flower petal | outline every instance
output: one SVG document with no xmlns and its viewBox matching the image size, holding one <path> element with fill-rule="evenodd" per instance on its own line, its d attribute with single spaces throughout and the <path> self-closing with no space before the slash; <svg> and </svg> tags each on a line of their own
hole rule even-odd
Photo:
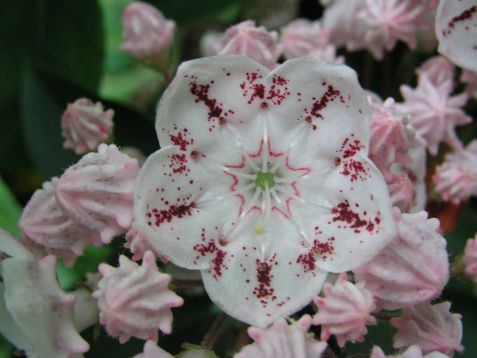
<svg viewBox="0 0 477 358">
<path fill-rule="evenodd" d="M 384 246 L 394 238 L 396 229 L 391 214 L 391 204 L 385 183 L 380 172 L 368 158 L 358 154 L 355 159 L 363 169 L 365 177 L 354 180 L 343 174 L 343 162 L 328 174 L 325 181 L 316 181 L 313 174 L 298 182 L 297 188 L 308 195 L 301 200 L 295 200 L 291 202 L 290 209 L 297 226 L 307 240 L 310 254 L 314 253 L 317 266 L 323 270 L 336 273 L 348 271 L 365 263 L 375 256 Z"/>
<path fill-rule="evenodd" d="M 439 44 L 439 52 L 447 57 L 456 64 L 468 70 L 477 71 L 477 63 L 476 59 L 477 53 L 477 0 L 471 0 L 457 1 L 453 0 L 440 0 L 436 16 L 435 29 Z"/>
<path fill-rule="evenodd" d="M 200 269 L 208 267 L 207 261 L 201 257 L 198 246 L 213 238 L 214 245 L 218 245 L 221 235 L 219 231 L 226 222 L 232 222 L 232 217 L 239 213 L 241 202 L 237 197 L 229 195 L 229 188 L 232 183 L 231 177 L 212 168 L 201 164 L 201 160 L 197 161 L 188 154 L 184 154 L 177 146 L 168 146 L 151 155 L 144 164 L 137 180 L 134 204 L 134 226 L 154 248 L 156 252 L 162 253 L 179 266 L 191 269 Z"/>
<path fill-rule="evenodd" d="M 261 136 L 261 121 L 256 120 L 256 116 L 261 110 L 259 101 L 252 100 L 263 93 L 263 77 L 270 71 L 258 63 L 244 56 L 238 55 L 211 57 L 184 62 L 179 68 L 175 78 L 164 94 L 159 104 L 156 120 L 156 129 L 161 146 L 175 145 L 185 152 L 191 152 L 204 154 L 209 157 L 215 158 L 222 163 L 231 163 L 240 159 L 240 151 L 242 147 L 249 149 L 258 145 L 257 136 Z M 253 88 L 249 89 L 244 86 L 247 78 L 254 81 Z"/>
<path fill-rule="evenodd" d="M 228 314 L 242 321 L 258 327 L 265 327 L 279 318 L 293 313 L 308 304 L 320 291 L 328 274 L 313 265 L 307 271 L 303 271 L 302 264 L 297 262 L 297 257 L 306 254 L 306 250 L 298 243 L 302 240 L 298 233 L 280 213 L 272 212 L 269 224 L 262 235 L 257 234 L 256 225 L 262 219 L 257 212 L 253 212 L 246 216 L 246 223 L 242 226 L 243 230 L 236 235 L 241 239 L 229 243 L 224 249 L 223 268 L 219 277 L 216 273 L 216 267 L 202 271 L 203 282 L 210 297 L 217 304 Z"/>
<path fill-rule="evenodd" d="M 344 140 L 353 134 L 355 139 L 361 141 L 366 148 L 369 142 L 370 134 L 370 107 L 366 100 L 365 95 L 357 80 L 355 72 L 347 66 L 328 64 L 313 58 L 299 58 L 288 61 L 269 74 L 267 79 L 273 83 L 274 79 L 280 79 L 286 82 L 286 90 L 287 96 L 279 104 L 269 106 L 269 135 L 272 141 L 277 142 L 279 138 L 283 151 L 299 142 L 302 146 L 297 150 L 300 156 L 304 156 L 303 162 L 308 162 L 310 157 L 325 155 L 334 155 Z"/>
</svg>

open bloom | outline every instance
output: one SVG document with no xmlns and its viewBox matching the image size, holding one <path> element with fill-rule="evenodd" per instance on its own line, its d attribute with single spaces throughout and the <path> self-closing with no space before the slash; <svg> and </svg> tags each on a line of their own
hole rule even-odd
<svg viewBox="0 0 477 358">
<path fill-rule="evenodd" d="M 256 326 L 265 326 L 279 317 L 296 311 L 310 302 L 320 291 L 327 272 L 345 272 L 370 260 L 393 238 L 395 231 L 387 188 L 379 171 L 367 157 L 370 132 L 370 110 L 364 92 L 358 85 L 355 73 L 346 66 L 326 64 L 311 58 L 292 59 L 270 73 L 265 67 L 243 56 L 216 56 L 184 63 L 159 104 L 156 127 L 162 149 L 150 156 L 142 168 L 137 181 L 134 205 L 134 227 L 153 245 L 174 263 L 185 268 L 201 270 L 205 287 L 212 299 L 230 315 Z"/>
<path fill-rule="evenodd" d="M 461 1 L 449 0 L 440 0 L 437 11 L 435 25 L 435 30 L 437 38 L 439 42 L 439 52 L 448 58 L 457 65 L 472 71 L 477 71 L 477 63 L 476 59 L 477 53 L 477 44 L 475 40 L 477 37 L 477 0 L 465 0 Z"/>
<path fill-rule="evenodd" d="M 272 326 L 267 329 L 262 329 L 251 326 L 248 330 L 249 335 L 255 342 L 246 346 L 238 353 L 234 355 L 234 358 L 252 358 L 256 357 L 265 358 L 287 358 L 291 357 L 298 358 L 306 358 L 310 357 L 319 358 L 328 345 L 324 342 L 321 342 L 314 339 L 308 334 L 312 318 L 308 315 L 304 315 L 299 321 L 289 326 L 284 319 L 278 319 Z"/>
</svg>

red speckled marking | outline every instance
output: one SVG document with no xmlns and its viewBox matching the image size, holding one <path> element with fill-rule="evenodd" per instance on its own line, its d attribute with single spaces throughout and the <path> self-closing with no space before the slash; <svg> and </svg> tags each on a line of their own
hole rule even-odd
<svg viewBox="0 0 477 358">
<path fill-rule="evenodd" d="M 374 233 L 378 231 L 378 226 L 380 222 L 380 217 L 379 212 L 374 220 L 364 218 L 358 213 L 352 210 L 348 201 L 349 200 L 345 200 L 330 210 L 334 216 L 332 222 L 342 222 L 348 224 L 347 228 L 354 229 L 354 233 L 360 233 L 363 229 L 370 233 Z M 365 216 L 368 214 L 364 211 L 361 215 Z M 359 204 L 355 204 L 356 207 L 359 207 Z M 338 228 L 342 228 L 339 225 Z"/>
<path fill-rule="evenodd" d="M 213 253 L 214 257 L 211 261 L 212 265 L 211 269 L 213 272 L 212 276 L 217 280 L 222 276 L 222 272 L 228 268 L 224 263 L 225 258 L 227 254 L 226 251 L 220 249 L 216 244 L 215 240 L 211 240 L 206 244 L 197 244 L 192 248 L 200 255 L 196 257 L 196 261 L 201 257 L 206 256 Z"/>
<path fill-rule="evenodd" d="M 181 130 L 177 130 L 177 126 L 174 125 L 174 130 L 177 131 L 173 134 L 169 134 L 169 137 L 171 141 L 174 145 L 178 146 L 181 151 L 186 151 L 188 147 L 194 143 L 194 139 L 190 137 L 189 129 L 185 128 Z"/>
<path fill-rule="evenodd" d="M 471 20 L 473 16 L 477 13 L 477 5 L 474 5 L 464 11 L 460 14 L 452 18 L 449 22 L 447 26 L 447 28 L 442 31 L 443 36 L 447 36 L 451 34 L 457 23 L 466 21 Z M 467 30 L 470 28 L 466 27 L 465 29 Z"/>
<path fill-rule="evenodd" d="M 268 303 L 268 299 L 273 301 L 276 299 L 274 287 L 273 289 L 272 284 L 272 280 L 274 277 L 271 273 L 274 266 L 277 266 L 278 264 L 276 260 L 276 254 L 269 259 L 265 261 L 263 261 L 256 259 L 256 277 L 258 284 L 258 286 L 254 288 L 253 293 L 260 301 L 262 305 L 262 307 L 266 307 Z"/>
<path fill-rule="evenodd" d="M 245 75 L 246 78 L 240 85 L 243 97 L 247 98 L 247 103 L 252 104 L 256 99 L 262 101 L 260 105 L 262 109 L 268 108 L 268 102 L 269 102 L 278 107 L 290 94 L 288 87 L 288 80 L 280 76 L 276 75 L 272 77 L 270 86 L 267 88 L 263 82 L 262 83 L 263 77 L 259 72 L 246 72 Z"/>
<path fill-rule="evenodd" d="M 322 85 L 326 87 L 325 93 L 318 100 L 316 97 L 312 97 L 313 102 L 311 108 L 304 108 L 304 114 L 299 117 L 298 120 L 302 119 L 311 125 L 311 129 L 316 130 L 318 125 L 313 121 L 317 119 L 324 120 L 322 112 L 328 105 L 331 102 L 335 100 L 339 100 L 341 104 L 345 104 L 345 100 L 340 91 L 336 89 L 331 85 L 326 83 L 327 82 L 322 82 Z"/>
<path fill-rule="evenodd" d="M 352 133 L 351 137 L 346 138 L 341 145 L 340 149 L 336 152 L 343 158 L 335 158 L 335 165 L 339 165 L 342 164 L 342 171 L 339 173 L 349 178 L 351 182 L 358 180 L 365 181 L 369 176 L 368 170 L 361 161 L 354 159 L 357 153 L 364 149 L 364 145 L 358 140 L 350 138 L 354 136 Z"/>
<path fill-rule="evenodd" d="M 166 209 L 161 210 L 154 208 L 146 212 L 146 216 L 152 221 L 147 222 L 151 227 L 153 223 L 156 227 L 160 227 L 164 223 L 170 223 L 173 219 L 178 218 L 182 218 L 186 216 L 190 216 L 193 214 L 193 210 L 196 208 L 196 204 L 193 201 L 189 204 L 172 204 Z M 168 203 L 166 200 L 165 202 L 166 206 Z"/>
<path fill-rule="evenodd" d="M 217 124 L 224 125 L 227 121 L 228 116 L 235 113 L 230 109 L 226 110 L 222 103 L 218 102 L 217 99 L 210 97 L 210 93 L 211 86 L 213 86 L 215 82 L 212 80 L 205 84 L 198 84 L 196 76 L 185 75 L 184 78 L 190 78 L 189 89 L 191 94 L 195 96 L 195 102 L 204 104 L 208 109 L 208 121 L 210 124 L 209 131 L 213 131 L 216 127 Z"/>
<path fill-rule="evenodd" d="M 302 265 L 305 273 L 312 272 L 313 276 L 316 276 L 316 272 L 314 271 L 316 267 L 316 256 L 319 255 L 322 260 L 327 260 L 334 252 L 334 248 L 333 243 L 335 239 L 334 237 L 330 237 L 326 242 L 321 242 L 317 240 L 314 240 L 313 245 L 308 251 L 307 253 L 299 255 L 295 262 Z"/>
</svg>

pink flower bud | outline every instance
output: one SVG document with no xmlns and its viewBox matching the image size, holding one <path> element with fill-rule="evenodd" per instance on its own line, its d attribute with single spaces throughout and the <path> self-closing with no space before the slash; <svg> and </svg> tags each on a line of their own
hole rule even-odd
<svg viewBox="0 0 477 358">
<path fill-rule="evenodd" d="M 410 178 L 408 174 L 404 174 L 400 175 L 393 175 L 390 181 L 387 182 L 389 191 L 391 198 L 392 204 L 397 207 L 403 212 L 409 212 L 414 205 L 416 195 L 416 191 L 413 183 Z"/>
<path fill-rule="evenodd" d="M 283 47 L 285 57 L 288 59 L 296 57 L 307 56 L 311 55 L 316 51 L 324 48 L 329 45 L 329 31 L 324 30 L 319 22 L 315 21 L 313 22 L 306 19 L 298 19 L 291 22 L 281 30 L 280 42 Z"/>
<path fill-rule="evenodd" d="M 229 28 L 225 33 L 219 51 L 218 55 L 242 54 L 258 62 L 271 69 L 276 67 L 278 59 L 282 52 L 282 46 L 278 44 L 278 35 L 275 31 L 269 32 L 265 27 L 257 27 L 253 21 L 248 20 L 240 23 Z"/>
<path fill-rule="evenodd" d="M 446 58 L 442 56 L 435 56 L 424 62 L 416 71 L 419 77 L 427 76 L 431 82 L 437 85 L 449 80 L 453 81 L 455 70 L 455 65 Z"/>
<path fill-rule="evenodd" d="M 234 355 L 234 358 L 287 358 L 291 357 L 296 358 L 302 358 L 313 357 L 320 358 L 327 345 L 325 342 L 321 342 L 314 339 L 307 335 L 311 322 L 311 317 L 305 314 L 299 321 L 289 326 L 283 318 L 276 320 L 273 325 L 266 329 L 251 327 L 247 330 L 249 335 L 255 342 L 246 346 L 238 353 Z"/>
<path fill-rule="evenodd" d="M 122 50 L 129 53 L 138 59 L 153 66 L 163 67 L 167 64 L 170 46 L 172 41 L 176 22 L 166 19 L 160 11 L 150 4 L 142 2 L 133 2 L 126 7 L 123 16 L 123 34 L 124 40 L 121 46 Z"/>
<path fill-rule="evenodd" d="M 450 201 L 456 204 L 466 200 L 471 196 L 477 195 L 477 139 L 468 144 L 466 148 L 446 155 L 444 162 L 437 167 L 433 179 L 435 186 L 435 191 L 440 194 L 445 201 Z"/>
<path fill-rule="evenodd" d="M 322 325 L 321 339 L 327 341 L 331 335 L 336 335 L 339 347 L 344 347 L 347 341 L 354 341 L 364 342 L 364 336 L 367 332 L 366 325 L 374 325 L 377 323 L 375 318 L 370 314 L 375 308 L 372 293 L 365 288 L 363 283 L 354 284 L 347 281 L 347 277 L 346 273 L 341 273 L 334 286 L 326 282 L 324 288 L 324 298 L 320 297 L 315 298 L 314 301 L 318 308 L 318 312 L 313 319 L 313 324 L 318 325 Z"/>
<path fill-rule="evenodd" d="M 391 319 L 391 325 L 398 329 L 394 337 L 394 342 L 393 346 L 398 349 L 416 345 L 420 347 L 424 353 L 436 351 L 440 352 L 449 356 L 453 355 L 455 351 L 460 352 L 464 349 L 461 344 L 462 334 L 461 314 L 452 314 L 449 312 L 450 306 L 450 302 L 445 302 L 433 305 L 429 303 L 425 303 L 418 305 L 410 306 L 404 309 L 400 317 Z"/>
<path fill-rule="evenodd" d="M 66 110 L 63 114 L 62 119 L 62 134 L 65 139 L 64 148 L 71 148 L 75 150 L 76 154 L 82 154 L 87 152 L 96 150 L 99 145 L 107 140 L 111 134 L 113 126 L 112 118 L 115 112 L 111 109 L 104 111 L 101 102 L 94 103 L 88 99 L 84 98 L 80 98 L 73 103 L 68 105 Z"/>
<path fill-rule="evenodd" d="M 428 354 L 424 355 L 423 354 L 419 346 L 413 345 L 408 348 L 404 351 L 395 355 L 385 355 L 381 348 L 377 346 L 373 347 L 370 358 L 449 358 L 448 356 L 443 354 L 439 352 L 432 352 Z"/>
<path fill-rule="evenodd" d="M 27 242 L 36 246 L 40 246 L 48 253 L 54 254 L 64 259 L 66 266 L 72 266 L 78 256 L 82 255 L 85 247 L 93 243 L 99 246 L 102 244 L 98 233 L 81 225 L 66 214 L 59 205 L 55 197 L 58 179 L 54 178 L 49 182 L 45 182 L 42 189 L 36 191 L 26 206 L 20 219 L 19 225 Z"/>
<path fill-rule="evenodd" d="M 436 219 L 428 219 L 427 213 L 423 211 L 415 214 L 400 214 L 399 210 L 395 209 L 394 214 L 398 229 L 398 235 L 384 250 L 368 263 L 353 271 L 357 282 L 363 283 L 378 300 L 379 305 L 386 309 L 394 309 L 428 300 L 438 296 L 447 282 L 449 273 L 445 239 L 438 232 L 440 222 Z"/>
<path fill-rule="evenodd" d="M 477 236 L 473 239 L 468 239 L 465 247 L 464 254 L 461 264 L 465 273 L 475 282 L 477 283 Z"/>
<path fill-rule="evenodd" d="M 397 111 L 395 103 L 392 98 L 388 98 L 383 104 L 369 100 L 372 107 L 371 142 L 370 143 L 370 157 L 388 180 L 392 178 L 391 165 L 396 164 L 406 164 L 412 161 L 409 153 L 410 149 L 417 147 L 419 143 L 416 138 L 415 130 L 410 123 L 409 117 Z"/>
<path fill-rule="evenodd" d="M 398 105 L 397 109 L 403 113 L 411 116 L 411 122 L 417 133 L 423 137 L 427 142 L 429 152 L 433 155 L 437 155 L 439 143 L 444 142 L 456 149 L 461 148 L 462 145 L 455 132 L 455 127 L 470 123 L 472 120 L 470 116 L 466 115 L 462 108 L 466 103 L 468 99 L 468 95 L 464 93 L 455 96 L 451 96 L 454 84 L 453 79 L 448 79 L 438 84 L 432 82 L 430 78 L 425 75 L 421 75 L 419 81 L 418 86 L 414 89 L 406 85 L 401 86 L 400 90 L 405 102 Z"/>
<path fill-rule="evenodd" d="M 123 233 L 130 227 L 132 220 L 133 196 L 134 183 L 139 170 L 137 161 L 120 152 L 116 146 L 103 144 L 98 147 L 98 152 L 85 155 L 79 162 L 67 169 L 58 181 L 56 196 L 61 207 L 68 216 L 88 229 L 99 232 L 102 242 L 107 243 L 116 235 Z"/>
<path fill-rule="evenodd" d="M 103 277 L 98 284 L 98 290 L 92 294 L 97 299 L 100 312 L 100 323 L 106 326 L 108 333 L 113 336 L 118 337 L 121 343 L 126 342 L 132 336 L 142 339 L 150 339 L 157 342 L 159 328 L 164 333 L 171 333 L 172 313 L 170 308 L 183 305 L 183 300 L 167 287 L 170 281 L 170 276 L 159 272 L 152 252 L 146 252 L 141 266 L 124 256 L 120 256 L 119 260 L 120 266 L 116 268 L 105 264 L 100 265 L 99 270 Z"/>
</svg>

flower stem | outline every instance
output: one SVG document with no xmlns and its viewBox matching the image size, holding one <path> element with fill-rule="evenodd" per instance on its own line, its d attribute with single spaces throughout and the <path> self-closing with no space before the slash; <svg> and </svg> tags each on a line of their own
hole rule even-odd
<svg viewBox="0 0 477 358">
<path fill-rule="evenodd" d="M 203 287 L 203 284 L 201 280 L 185 279 L 179 279 L 173 278 L 171 283 L 177 288 L 199 288 Z"/>
<path fill-rule="evenodd" d="M 223 313 L 217 317 L 213 323 L 210 329 L 204 338 L 201 343 L 201 345 L 204 349 L 211 350 L 212 350 L 215 343 L 219 337 L 224 327 L 224 324 L 226 320 L 227 316 L 227 315 Z"/>
</svg>

